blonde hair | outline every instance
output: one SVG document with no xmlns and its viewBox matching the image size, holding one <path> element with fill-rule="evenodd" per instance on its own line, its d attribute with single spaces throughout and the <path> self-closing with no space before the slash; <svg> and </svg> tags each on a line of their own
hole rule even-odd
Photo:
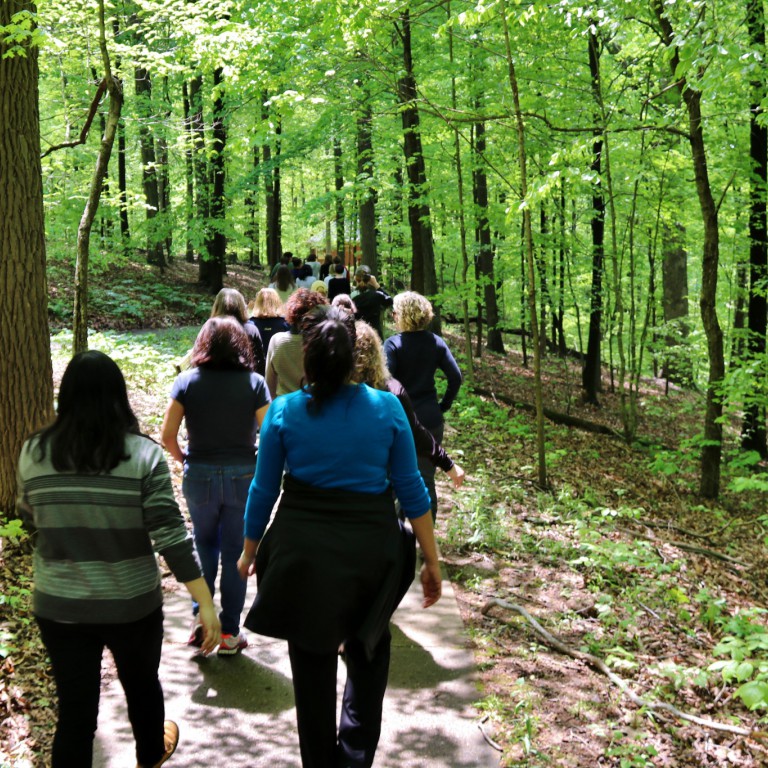
<svg viewBox="0 0 768 768">
<path fill-rule="evenodd" d="M 262 288 L 258 292 L 251 306 L 251 312 L 254 317 L 263 318 L 283 316 L 283 304 L 277 291 L 271 288 Z"/>
<path fill-rule="evenodd" d="M 408 291 L 395 296 L 393 302 L 393 312 L 395 316 L 395 325 L 399 332 L 422 331 L 430 324 L 434 315 L 431 303 L 422 295 L 412 291 Z"/>
<path fill-rule="evenodd" d="M 355 367 L 353 377 L 356 382 L 367 384 L 375 389 L 384 390 L 391 376 L 387 366 L 382 344 L 378 333 L 364 321 L 360 320 L 355 323 L 356 334 L 355 351 Z"/>
<path fill-rule="evenodd" d="M 325 283 L 321 280 L 316 280 L 311 286 L 311 290 L 322 294 L 327 296 L 327 287 Z"/>
</svg>

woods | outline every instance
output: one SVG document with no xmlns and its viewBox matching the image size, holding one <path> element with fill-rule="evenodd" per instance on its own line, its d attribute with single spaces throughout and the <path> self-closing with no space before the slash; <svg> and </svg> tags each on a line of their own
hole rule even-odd
<svg viewBox="0 0 768 768">
<path fill-rule="evenodd" d="M 627 461 L 648 462 L 674 480 L 692 455 L 698 460 L 694 487 L 681 480 L 673 492 L 708 510 L 737 509 L 746 494 L 765 494 L 768 448 L 766 443 L 768 295 L 768 138 L 764 0 L 509 2 L 341 0 L 335 3 L 155 0 L 41 4 L 4 0 L 0 4 L 0 322 L 0 510 L 12 515 L 16 459 L 22 440 L 50 417 L 54 401 L 48 328 L 74 330 L 73 349 L 89 345 L 89 305 L 120 327 L 142 328 L 179 297 L 161 277 L 181 263 L 194 264 L 199 285 L 211 296 L 243 267 L 261 284 L 284 252 L 341 255 L 348 264 L 367 263 L 391 293 L 411 287 L 430 296 L 447 333 L 462 328 L 463 371 L 487 400 L 502 399 L 505 381 L 483 382 L 483 367 L 521 355 L 528 388 L 509 400 L 535 412 L 536 437 L 520 441 L 526 475 L 540 487 L 558 493 L 560 448 L 553 448 L 551 415 L 600 424 L 610 403 L 620 418 L 607 429 L 628 445 Z M 680 444 L 648 431 L 647 398 L 651 382 L 669 397 L 691 395 L 695 431 Z M 158 294 L 138 295 L 128 279 L 94 291 L 90 278 L 137 263 L 157 274 Z M 564 371 L 570 390 L 553 404 L 541 369 Z M 75 286 L 76 301 L 52 284 Z"/>
</svg>

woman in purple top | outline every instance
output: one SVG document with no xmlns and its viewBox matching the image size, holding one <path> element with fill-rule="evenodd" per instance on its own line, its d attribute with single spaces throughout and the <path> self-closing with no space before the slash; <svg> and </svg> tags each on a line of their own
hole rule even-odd
<svg viewBox="0 0 768 768">
<path fill-rule="evenodd" d="M 449 410 L 462 384 L 462 375 L 454 358 L 443 339 L 427 329 L 433 318 L 432 305 L 426 298 L 415 292 L 406 292 L 395 296 L 393 303 L 393 315 L 398 333 L 385 341 L 384 348 L 390 374 L 402 384 L 411 400 L 418 420 L 432 433 L 438 443 L 443 441 L 444 422 L 443 414 Z M 419 457 L 419 467 L 430 494 L 433 519 L 436 515 L 437 501 L 435 485 L 435 467 L 428 459 Z M 434 377 L 439 369 L 447 379 L 446 391 L 442 398 L 438 400 Z"/>
<path fill-rule="evenodd" d="M 192 352 L 191 367 L 176 377 L 162 427 L 161 439 L 164 446 L 175 459 L 184 465 L 183 490 L 193 525 L 193 534 L 205 578 L 212 595 L 220 561 L 221 639 L 217 654 L 224 656 L 237 654 L 248 643 L 240 631 L 240 618 L 245 598 L 245 585 L 238 575 L 237 561 L 243 545 L 243 525 L 245 505 L 255 466 L 256 436 L 270 403 L 270 396 L 263 377 L 254 371 L 252 349 L 244 328 L 232 317 L 213 317 L 206 322 L 198 335 Z M 193 625 L 189 645 L 198 646 L 202 637 L 198 619 L 198 604 L 193 602 Z M 183 418 L 186 423 L 188 441 L 186 453 L 179 444 L 178 435 Z"/>
</svg>

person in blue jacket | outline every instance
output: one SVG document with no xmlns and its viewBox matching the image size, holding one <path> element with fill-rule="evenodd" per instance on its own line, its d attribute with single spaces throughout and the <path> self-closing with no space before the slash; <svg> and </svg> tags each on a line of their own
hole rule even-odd
<svg viewBox="0 0 768 768">
<path fill-rule="evenodd" d="M 379 739 L 390 654 L 389 620 L 414 573 L 415 554 L 408 564 L 408 550 L 394 506 L 393 489 L 423 551 L 421 580 L 426 608 L 441 596 L 441 579 L 427 492 L 417 468 L 413 438 L 403 408 L 393 395 L 351 382 L 354 368 L 354 317 L 336 308 L 317 308 L 304 322 L 304 362 L 307 386 L 274 400 L 263 423 L 257 466 L 246 507 L 244 548 L 238 566 L 243 577 L 256 572 L 259 591 L 244 623 L 251 631 L 287 640 L 293 675 L 302 768 L 370 768 Z M 339 648 L 344 647 L 347 675 L 340 720 L 336 723 L 336 678 Z M 283 492 L 271 526 L 266 528 L 282 486 Z"/>
</svg>

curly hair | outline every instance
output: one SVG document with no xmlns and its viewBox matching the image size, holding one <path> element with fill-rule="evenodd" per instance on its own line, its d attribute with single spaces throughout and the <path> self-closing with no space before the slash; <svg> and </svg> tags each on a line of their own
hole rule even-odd
<svg viewBox="0 0 768 768">
<path fill-rule="evenodd" d="M 285 318 L 289 325 L 297 327 L 303 316 L 316 307 L 328 304 L 327 297 L 304 288 L 300 288 L 293 293 L 288 299 L 285 305 Z"/>
<path fill-rule="evenodd" d="M 253 316 L 259 318 L 270 318 L 282 316 L 284 307 L 279 295 L 276 290 L 269 288 L 262 288 L 258 292 L 253 302 L 251 311 Z"/>
<path fill-rule="evenodd" d="M 388 381 L 391 377 L 387 366 L 382 344 L 378 333 L 365 321 L 360 320 L 355 323 L 356 334 L 355 349 L 355 369 L 353 377 L 356 382 L 367 384 L 376 389 L 385 390 Z"/>
<path fill-rule="evenodd" d="M 230 316 L 236 318 L 243 325 L 247 320 L 247 310 L 244 298 L 238 290 L 230 288 L 222 288 L 218 293 L 213 304 L 210 317 L 215 317 Z"/>
<path fill-rule="evenodd" d="M 190 366 L 220 370 L 254 370 L 254 357 L 252 344 L 242 325 L 234 317 L 218 316 L 209 319 L 202 327 L 196 339 L 191 356 Z"/>
<path fill-rule="evenodd" d="M 357 306 L 348 294 L 338 294 L 332 299 L 331 305 L 345 310 L 354 315 L 357 314 Z"/>
<path fill-rule="evenodd" d="M 417 292 L 410 291 L 395 295 L 393 302 L 393 312 L 395 316 L 395 324 L 398 331 L 404 332 L 425 330 L 432 320 L 434 315 L 431 303 L 423 296 Z"/>
</svg>

